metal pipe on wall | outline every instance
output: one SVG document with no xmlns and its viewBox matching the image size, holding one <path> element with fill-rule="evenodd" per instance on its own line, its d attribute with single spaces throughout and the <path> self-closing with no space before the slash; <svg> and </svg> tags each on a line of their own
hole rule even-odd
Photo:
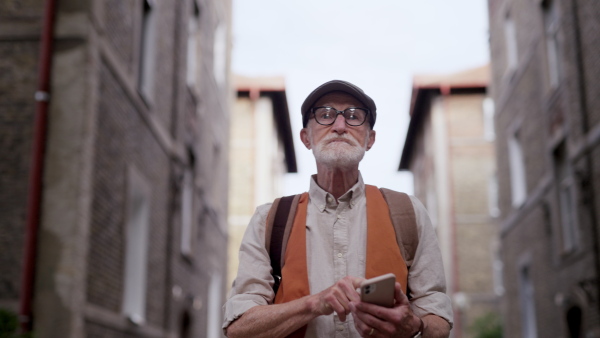
<svg viewBox="0 0 600 338">
<path fill-rule="evenodd" d="M 37 240 L 41 210 L 42 181 L 46 138 L 48 109 L 50 100 L 50 84 L 56 0 L 46 0 L 44 7 L 39 56 L 38 83 L 37 91 L 35 92 L 36 108 L 34 119 L 34 125 L 32 147 L 32 155 L 29 178 L 28 196 L 25 235 L 25 239 L 21 285 L 20 308 L 19 312 L 20 316 L 21 327 L 24 332 L 30 331 L 32 327 L 32 306 Z"/>
</svg>

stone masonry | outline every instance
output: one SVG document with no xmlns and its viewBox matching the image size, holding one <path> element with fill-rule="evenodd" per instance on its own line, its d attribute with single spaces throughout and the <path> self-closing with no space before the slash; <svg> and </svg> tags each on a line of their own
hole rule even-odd
<svg viewBox="0 0 600 338">
<path fill-rule="evenodd" d="M 491 91 L 495 102 L 499 193 L 501 252 L 505 293 L 502 302 L 504 318 L 504 336 L 512 337 L 600 337 L 599 265 L 600 169 L 600 102 L 599 97 L 600 53 L 600 5 L 597 1 L 577 0 L 545 0 L 539 1 L 511 0 L 489 0 L 490 42 L 492 65 Z"/>
<path fill-rule="evenodd" d="M 67 0 L 56 3 L 52 61 L 51 91 L 45 148 L 41 211 L 37 247 L 32 324 L 36 337 L 211 337 L 221 336 L 220 307 L 224 300 L 227 265 L 227 221 L 229 101 L 233 98 L 229 83 L 231 2 L 211 0 L 161 1 L 139 0 L 75 1 Z M 21 277 L 30 167 L 38 60 L 44 1 L 11 1 L 0 3 L 0 159 L 0 307 L 18 312 L 21 294 Z M 141 287 L 145 287 L 140 318 L 126 314 L 128 261 L 136 241 L 127 236 L 132 224 L 143 224 L 148 238 L 141 243 L 145 275 Z M 147 218 L 136 221 L 136 210 L 147 210 Z M 184 240 L 190 242 L 190 249 L 182 250 Z M 184 226 L 190 235 L 182 235 Z M 194 63 L 187 59 L 195 54 Z"/>
</svg>

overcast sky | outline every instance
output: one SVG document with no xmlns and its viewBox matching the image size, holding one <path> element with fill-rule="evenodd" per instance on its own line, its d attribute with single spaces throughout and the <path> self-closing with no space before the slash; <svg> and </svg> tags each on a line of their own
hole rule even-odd
<svg viewBox="0 0 600 338">
<path fill-rule="evenodd" d="M 361 164 L 360 169 L 366 183 L 412 193 L 412 175 L 397 171 L 409 121 L 408 112 L 413 74 L 452 73 L 480 66 L 489 62 L 487 0 L 415 0 L 304 0 L 300 1 L 272 0 L 233 0 L 233 49 L 232 72 L 247 76 L 284 76 L 291 119 L 299 173 L 286 175 L 284 195 L 299 193 L 308 189 L 309 176 L 317 171 L 312 155 L 298 139 L 301 127 L 300 106 L 307 95 L 320 84 L 333 79 L 347 80 L 359 86 L 375 100 L 377 107 L 376 142 Z"/>
</svg>

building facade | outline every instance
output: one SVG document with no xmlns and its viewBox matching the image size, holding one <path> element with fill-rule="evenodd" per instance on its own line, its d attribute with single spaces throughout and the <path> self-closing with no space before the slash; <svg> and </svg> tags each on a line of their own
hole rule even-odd
<svg viewBox="0 0 600 338">
<path fill-rule="evenodd" d="M 475 337 L 472 327 L 476 322 L 499 315 L 498 294 L 500 285 L 495 277 L 494 265 L 496 248 L 496 228 L 497 205 L 495 197 L 495 166 L 493 114 L 491 103 L 486 91 L 489 78 L 489 68 L 485 66 L 454 74 L 419 76 L 414 77 L 410 112 L 411 118 L 399 169 L 413 172 L 415 194 L 425 205 L 433 222 L 440 243 L 447 279 L 448 294 L 453 300 L 454 318 L 455 322 L 451 337 Z"/>
<path fill-rule="evenodd" d="M 600 49 L 600 2 L 584 0 L 543 0 L 537 1 L 515 0 L 489 0 L 490 43 L 492 63 L 491 92 L 495 102 L 496 146 L 498 169 L 501 253 L 503 268 L 505 294 L 502 302 L 505 336 L 510 337 L 600 337 L 599 296 L 599 263 L 600 171 L 600 60 L 598 56 Z"/>
<path fill-rule="evenodd" d="M 297 168 L 284 77 L 252 77 L 234 76 L 234 85 L 237 91 L 237 98 L 232 110 L 230 148 L 229 227 L 229 258 L 228 287 L 232 283 L 237 273 L 238 263 L 238 255 L 243 235 L 257 206 L 270 202 L 281 196 L 283 191 L 282 182 L 284 174 L 297 172 Z"/>
<path fill-rule="evenodd" d="M 159 1 L 149 0 L 63 1 L 5 2 L 0 3 L 0 111 L 0 223 L 0 307 L 19 312 L 38 337 L 221 337 L 221 308 L 226 289 L 229 102 L 232 97 L 229 85 L 231 2 L 212 0 Z"/>
</svg>

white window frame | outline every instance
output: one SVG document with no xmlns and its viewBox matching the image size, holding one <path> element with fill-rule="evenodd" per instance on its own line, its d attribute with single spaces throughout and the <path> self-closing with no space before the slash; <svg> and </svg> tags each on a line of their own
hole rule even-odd
<svg viewBox="0 0 600 338">
<path fill-rule="evenodd" d="M 133 166 L 129 166 L 128 173 L 127 211 L 125 228 L 124 287 L 122 303 L 122 313 L 135 324 L 140 325 L 145 322 L 146 310 L 147 271 L 148 257 L 148 243 L 150 228 L 151 192 L 150 186 L 144 177 Z"/>
<path fill-rule="evenodd" d="M 504 22 L 504 35 L 506 46 L 506 73 L 512 73 L 517 69 L 518 65 L 518 46 L 517 41 L 516 26 L 510 12 L 507 12 Z"/>
<path fill-rule="evenodd" d="M 578 246 L 578 233 L 577 229 L 576 216 L 575 189 L 574 179 L 571 176 L 561 181 L 558 188 L 561 218 L 562 240 L 562 249 L 564 253 L 569 253 L 574 251 Z"/>
<path fill-rule="evenodd" d="M 181 195 L 181 221 L 180 252 L 186 256 L 191 257 L 193 252 L 194 232 L 194 177 L 193 172 L 189 167 L 184 170 Z"/>
<path fill-rule="evenodd" d="M 485 97 L 482 103 L 483 124 L 484 132 L 484 139 L 489 142 L 495 141 L 495 126 L 494 122 L 495 112 L 495 107 L 493 99 L 489 97 Z"/>
<path fill-rule="evenodd" d="M 499 189 L 497 175 L 494 171 L 494 173 L 490 174 L 488 178 L 488 210 L 490 217 L 495 218 L 500 217 L 499 201 L 498 197 Z"/>
<path fill-rule="evenodd" d="M 224 85 L 227 77 L 227 26 L 223 23 L 219 23 L 214 33 L 213 58 L 213 71 L 216 83 L 220 86 Z"/>
<path fill-rule="evenodd" d="M 501 256 L 500 249 L 501 245 L 498 239 L 494 239 L 492 243 L 493 259 L 492 265 L 493 269 L 493 285 L 495 294 L 500 297 L 504 295 L 505 291 L 503 278 L 504 270 L 504 264 Z"/>
<path fill-rule="evenodd" d="M 221 326 L 222 322 L 221 313 L 221 308 L 223 300 L 223 277 L 217 272 L 212 275 L 210 281 L 208 293 L 207 316 L 207 332 L 206 337 L 211 338 L 218 338 L 222 337 L 222 331 Z"/>
<path fill-rule="evenodd" d="M 558 7 L 555 0 L 548 0 L 543 3 L 543 11 L 545 31 L 547 63 L 550 86 L 553 89 L 557 88 L 560 83 L 560 74 L 561 72 L 559 50 L 559 40 L 558 36 L 559 32 L 559 24 Z"/>
<path fill-rule="evenodd" d="M 519 139 L 520 130 L 517 129 L 509 135 L 508 140 L 509 163 L 510 167 L 511 194 L 513 207 L 518 208 L 523 205 L 527 197 L 526 175 L 526 171 L 523 151 L 520 138 Z"/>
<path fill-rule="evenodd" d="M 196 1 L 192 1 L 193 10 L 189 18 L 188 25 L 187 55 L 187 63 L 186 81 L 189 87 L 196 86 L 198 75 L 198 67 L 199 47 L 198 38 L 199 40 L 200 11 Z"/>
<path fill-rule="evenodd" d="M 576 250 L 579 245 L 579 238 L 576 195 L 576 183 L 573 175 L 571 166 L 568 158 L 566 145 L 564 141 L 554 150 L 554 159 L 555 177 L 557 184 L 557 189 L 561 229 L 561 248 L 563 254 L 567 254 Z"/>
<path fill-rule="evenodd" d="M 518 279 L 521 311 L 522 327 L 522 338 L 537 338 L 537 320 L 535 300 L 535 290 L 531 272 L 532 268 L 531 259 L 531 254 L 527 254 L 521 258 L 521 262 L 518 265 Z"/>
<path fill-rule="evenodd" d="M 142 96 L 147 102 L 151 102 L 154 92 L 154 87 L 156 68 L 155 70 L 156 50 L 156 34 L 157 28 L 156 7 L 155 0 L 142 0 L 143 5 L 142 16 L 141 45 L 140 45 L 138 82 L 139 90 Z"/>
</svg>

